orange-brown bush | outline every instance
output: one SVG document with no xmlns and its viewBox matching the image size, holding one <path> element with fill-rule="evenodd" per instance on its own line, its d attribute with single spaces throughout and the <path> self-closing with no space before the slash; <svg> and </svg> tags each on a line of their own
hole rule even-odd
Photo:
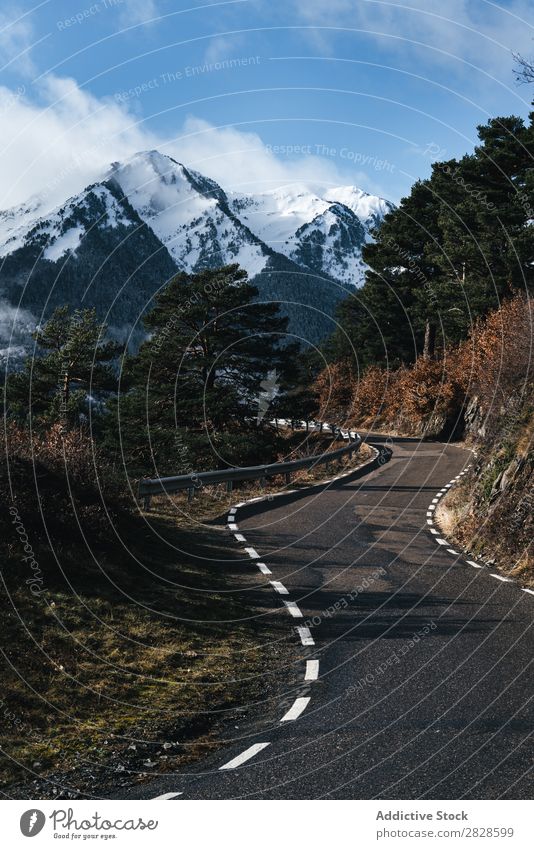
<svg viewBox="0 0 534 849">
<path fill-rule="evenodd" d="M 484 432 L 490 433 L 498 429 L 499 418 L 514 404 L 520 403 L 532 379 L 533 359 L 533 327 L 532 300 L 518 294 L 474 326 L 468 340 L 458 346 L 447 347 L 442 358 L 434 360 L 421 357 L 412 365 L 389 371 L 373 365 L 357 378 L 349 364 L 342 362 L 330 366 L 319 375 L 315 387 L 319 395 L 323 417 L 340 423 L 348 421 L 355 426 L 388 430 L 409 435 L 449 435 L 470 403 L 476 403 L 478 423 L 484 422 Z"/>
<path fill-rule="evenodd" d="M 328 365 L 318 376 L 313 388 L 317 395 L 319 406 L 318 418 L 324 421 L 342 424 L 346 419 L 351 404 L 354 382 L 354 377 L 351 365 L 348 361 L 344 360 Z"/>
</svg>

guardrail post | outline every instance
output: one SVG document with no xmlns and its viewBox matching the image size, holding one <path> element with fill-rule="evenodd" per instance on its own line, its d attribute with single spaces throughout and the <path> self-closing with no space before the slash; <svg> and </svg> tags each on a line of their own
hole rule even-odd
<svg viewBox="0 0 534 849">
<path fill-rule="evenodd" d="M 230 493 L 233 491 L 233 481 L 229 480 L 226 485 L 226 490 L 229 494 Z"/>
<path fill-rule="evenodd" d="M 150 511 L 151 501 L 151 496 L 146 494 L 143 498 L 143 508 L 145 512 L 149 512 Z"/>
<path fill-rule="evenodd" d="M 290 484 L 291 482 L 291 472 L 286 472 L 285 475 L 285 480 L 286 484 Z"/>
<path fill-rule="evenodd" d="M 193 500 L 194 494 L 194 487 L 190 487 L 189 489 L 188 487 L 188 502 L 190 502 Z"/>
</svg>

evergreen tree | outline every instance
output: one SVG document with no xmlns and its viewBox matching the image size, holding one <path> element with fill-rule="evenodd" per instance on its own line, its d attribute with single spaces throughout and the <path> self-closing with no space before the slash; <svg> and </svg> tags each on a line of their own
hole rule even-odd
<svg viewBox="0 0 534 849">
<path fill-rule="evenodd" d="M 287 379 L 293 349 L 283 345 L 287 319 L 279 315 L 277 304 L 256 302 L 257 289 L 248 283 L 247 274 L 235 264 L 218 269 L 209 269 L 193 275 L 179 274 L 157 296 L 155 306 L 143 319 L 151 336 L 141 347 L 138 355 L 127 363 L 126 376 L 131 385 L 114 408 L 120 430 L 121 444 L 129 462 L 139 469 L 157 466 L 158 472 L 196 469 L 240 462 L 258 462 L 271 450 L 272 432 L 267 426 L 268 418 L 258 418 L 258 404 L 262 394 L 262 383 L 270 372 L 276 372 L 282 381 Z"/>
<path fill-rule="evenodd" d="M 8 409 L 18 417 L 25 418 L 28 414 L 47 425 L 59 420 L 65 424 L 78 422 L 80 414 L 87 412 L 89 396 L 99 392 L 113 390 L 116 386 L 116 376 L 111 363 L 117 356 L 120 346 L 105 340 L 106 327 L 98 321 L 94 309 L 76 310 L 72 314 L 66 306 L 57 308 L 43 326 L 36 329 L 32 335 L 36 343 L 36 356 L 27 359 L 24 370 L 9 376 L 6 389 L 7 393 Z"/>
<path fill-rule="evenodd" d="M 534 114 L 528 126 L 518 117 L 497 118 L 478 128 L 480 142 L 472 155 L 434 164 L 430 179 L 416 182 L 410 193 L 384 221 L 373 244 L 366 246 L 363 256 L 369 267 L 364 286 L 339 308 L 340 327 L 326 347 L 329 358 L 350 360 L 362 367 L 377 363 L 393 366 L 412 362 L 420 355 L 432 359 L 438 346 L 465 339 L 474 320 L 485 315 L 516 289 L 531 290 L 534 278 L 534 242 L 532 238 L 534 217 Z"/>
</svg>

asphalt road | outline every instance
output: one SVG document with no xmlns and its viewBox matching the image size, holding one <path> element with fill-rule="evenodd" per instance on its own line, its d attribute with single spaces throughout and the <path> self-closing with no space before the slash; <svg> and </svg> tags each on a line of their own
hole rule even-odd
<svg viewBox="0 0 534 849">
<path fill-rule="evenodd" d="M 124 798 L 153 798 L 164 795 L 193 799 L 261 798 L 266 799 L 455 799 L 532 798 L 532 734 L 534 714 L 531 666 L 534 656 L 534 596 L 523 591 L 520 584 L 498 580 L 488 568 L 477 568 L 461 554 L 453 554 L 430 523 L 428 508 L 439 491 L 472 460 L 469 451 L 455 446 L 394 439 L 390 460 L 359 478 L 348 476 L 325 487 L 237 509 L 235 522 L 247 541 L 236 542 L 236 556 L 247 556 L 266 608 L 280 608 L 296 651 L 291 669 L 267 670 L 286 677 L 287 685 L 282 703 L 253 708 L 238 728 L 228 729 L 228 743 L 214 755 L 177 775 L 161 776 L 120 796 Z"/>
</svg>

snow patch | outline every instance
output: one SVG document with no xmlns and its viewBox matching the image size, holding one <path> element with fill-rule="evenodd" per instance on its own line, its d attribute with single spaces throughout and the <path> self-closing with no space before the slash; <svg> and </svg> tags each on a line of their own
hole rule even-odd
<svg viewBox="0 0 534 849">
<path fill-rule="evenodd" d="M 63 234 L 53 239 L 46 248 L 43 254 L 43 258 L 53 262 L 58 261 L 65 253 L 69 252 L 74 253 L 78 247 L 82 238 L 85 233 L 85 229 L 79 225 L 68 230 Z"/>
</svg>

